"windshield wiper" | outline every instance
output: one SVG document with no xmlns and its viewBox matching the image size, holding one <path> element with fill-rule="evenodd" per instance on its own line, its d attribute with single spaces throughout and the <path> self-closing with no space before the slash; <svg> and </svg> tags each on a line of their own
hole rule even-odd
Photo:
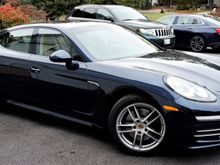
<svg viewBox="0 0 220 165">
<path fill-rule="evenodd" d="M 124 19 L 121 21 L 126 21 L 135 20 L 137 19 Z"/>
<path fill-rule="evenodd" d="M 121 21 L 129 21 L 134 20 L 143 21 L 147 21 L 149 20 L 142 18 L 138 18 L 140 19 L 124 19 Z"/>
</svg>

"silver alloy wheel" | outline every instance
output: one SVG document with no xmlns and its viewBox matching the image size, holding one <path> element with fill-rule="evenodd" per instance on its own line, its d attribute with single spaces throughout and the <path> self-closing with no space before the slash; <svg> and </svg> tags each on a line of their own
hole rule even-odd
<svg viewBox="0 0 220 165">
<path fill-rule="evenodd" d="M 164 137 L 166 131 L 166 127 L 164 119 L 160 112 L 157 109 L 150 105 L 145 103 L 136 103 L 128 106 L 122 110 L 118 116 L 116 123 L 116 128 L 117 134 L 122 143 L 126 146 L 132 150 L 137 151 L 146 151 L 151 150 L 157 147 L 162 141 Z"/>
<path fill-rule="evenodd" d="M 195 36 L 191 39 L 191 43 L 190 44 L 193 51 L 199 52 L 203 50 L 205 46 L 205 43 L 204 39 L 200 36 Z"/>
</svg>

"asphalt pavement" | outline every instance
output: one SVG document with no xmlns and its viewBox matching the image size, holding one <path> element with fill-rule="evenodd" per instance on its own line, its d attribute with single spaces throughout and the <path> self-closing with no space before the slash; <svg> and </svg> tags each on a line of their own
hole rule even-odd
<svg viewBox="0 0 220 165">
<path fill-rule="evenodd" d="M 218 165 L 220 164 L 220 147 L 211 149 L 199 150 L 194 151 L 188 150 L 168 148 L 150 156 L 145 156 L 141 157 L 128 155 L 121 152 L 112 142 L 107 133 L 103 132 L 103 131 L 88 127 L 49 116 L 28 110 L 9 106 L 7 107 L 2 107 L 0 113 L 0 165 L 172 165 L 176 164 L 180 165 L 197 164 L 201 165 L 205 164 Z M 220 56 L 220 53 L 216 53 L 209 50 L 204 53 L 216 56 Z"/>
</svg>

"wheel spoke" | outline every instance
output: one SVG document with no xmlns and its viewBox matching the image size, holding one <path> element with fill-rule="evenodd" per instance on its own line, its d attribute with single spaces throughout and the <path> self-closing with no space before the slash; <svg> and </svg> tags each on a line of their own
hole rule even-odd
<svg viewBox="0 0 220 165">
<path fill-rule="evenodd" d="M 154 109 L 152 112 L 145 117 L 143 121 L 146 121 L 155 111 Z"/>
<path fill-rule="evenodd" d="M 158 116 L 153 119 L 149 122 L 148 121 L 148 125 L 152 124 L 153 122 L 157 120 L 160 116 L 158 113 Z"/>
<path fill-rule="evenodd" d="M 143 148 L 142 147 L 143 140 L 144 134 L 143 132 L 140 136 L 140 139 L 139 148 Z"/>
<path fill-rule="evenodd" d="M 133 129 L 129 129 L 127 130 L 120 130 L 117 132 L 121 134 L 124 133 L 131 133 L 136 131 Z"/>
<path fill-rule="evenodd" d="M 136 131 L 135 134 L 132 146 L 135 147 L 137 137 L 138 133 Z"/>
<path fill-rule="evenodd" d="M 134 111 L 136 114 L 138 119 L 141 120 L 141 118 L 135 105 L 132 107 L 134 107 Z"/>
<path fill-rule="evenodd" d="M 129 109 L 127 109 L 129 113 L 130 116 L 135 123 L 135 118 Z"/>
<path fill-rule="evenodd" d="M 145 131 L 145 135 L 152 139 L 156 141 L 160 141 L 148 133 L 146 132 Z"/>
<path fill-rule="evenodd" d="M 148 126 L 147 130 L 156 134 L 160 136 L 162 136 L 162 134 L 149 127 Z"/>
<path fill-rule="evenodd" d="M 201 44 L 203 44 L 203 41 L 201 40 L 197 41 Z"/>
<path fill-rule="evenodd" d="M 131 124 L 119 124 L 116 126 L 121 127 L 132 127 L 136 125 L 133 123 Z"/>
</svg>

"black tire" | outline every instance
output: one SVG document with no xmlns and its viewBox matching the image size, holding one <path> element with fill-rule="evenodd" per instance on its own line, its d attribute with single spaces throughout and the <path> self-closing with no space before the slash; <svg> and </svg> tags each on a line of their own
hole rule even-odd
<svg viewBox="0 0 220 165">
<path fill-rule="evenodd" d="M 192 37 L 190 41 L 190 46 L 192 50 L 192 51 L 197 52 L 201 52 L 205 50 L 207 46 L 206 45 L 206 41 L 203 36 L 199 35 L 196 35 Z"/>
<path fill-rule="evenodd" d="M 135 95 L 127 95 L 116 102 L 111 111 L 109 117 L 108 123 L 109 131 L 111 135 L 115 141 L 118 146 L 126 152 L 131 154 L 140 155 L 144 155 L 152 153 L 160 148 L 164 145 L 166 132 L 166 124 L 163 113 L 145 99 L 142 97 Z"/>
</svg>

